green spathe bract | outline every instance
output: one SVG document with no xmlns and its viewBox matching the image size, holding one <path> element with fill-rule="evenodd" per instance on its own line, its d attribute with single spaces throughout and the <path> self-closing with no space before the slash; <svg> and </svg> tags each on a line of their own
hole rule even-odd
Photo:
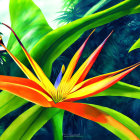
<svg viewBox="0 0 140 140">
<path fill-rule="evenodd" d="M 31 50 L 30 53 L 37 61 L 42 67 L 48 76 L 49 76 L 51 72 L 51 68 L 52 64 L 56 59 L 63 52 L 73 43 L 80 37 L 82 33 L 89 29 L 103 25 L 126 15 L 138 13 L 140 12 L 140 1 L 135 0 L 127 0 L 115 6 L 108 9 L 92 15 L 87 17 L 82 18 L 69 24 L 59 28 L 53 31 L 52 30 L 47 23 L 43 15 L 38 7 L 30 0 L 21 0 L 17 2 L 16 0 L 10 0 L 10 7 L 11 23 L 13 28 L 16 32 L 27 49 L 28 51 Z M 31 137 L 52 117 L 46 118 L 47 113 L 54 114 L 58 112 L 58 110 L 48 109 L 40 107 L 37 104 L 27 111 L 20 116 L 26 116 L 24 120 L 20 120 L 20 124 L 18 117 L 16 120 L 16 126 L 15 131 L 11 131 L 12 126 L 9 127 L 5 132 L 2 137 L 7 140 L 13 138 L 9 136 L 15 136 L 17 136 L 17 130 L 22 138 L 22 132 L 19 132 L 19 127 L 24 125 L 25 122 L 27 126 L 22 127 L 22 131 L 25 132 L 24 135 L 26 139 Z M 27 103 L 28 102 L 7 92 L 3 91 L 0 96 L 0 117 L 2 117 L 8 113 Z M 21 54 L 18 58 L 23 62 L 26 63 L 25 56 L 21 53 L 21 49 L 19 48 L 14 36 L 11 34 L 8 44 L 8 47 L 15 56 L 18 56 L 19 52 Z M 126 85 L 127 89 L 134 91 L 140 91 L 136 86 Z M 60 139 L 62 139 L 62 119 L 60 119 L 61 127 L 57 130 L 60 131 Z M 38 112 L 42 112 L 39 115 L 39 121 L 35 118 L 34 114 Z M 116 88 L 111 87 L 110 90 L 115 92 L 117 94 Z M 117 83 L 118 90 L 122 86 L 121 83 Z M 140 96 L 135 97 L 132 92 L 131 97 L 136 98 L 140 98 Z M 127 97 L 128 97 L 128 93 L 121 95 Z M 27 118 L 32 118 L 35 120 L 31 121 Z M 33 108 L 37 108 L 33 114 Z M 10 133 L 8 132 L 12 133 L 8 136 L 6 133 Z M 32 122 L 32 126 L 28 127 L 31 123 Z M 119 93 L 119 91 L 117 95 L 121 96 Z M 39 31 L 42 34 L 38 34 Z M 62 114 L 60 117 L 62 118 Z M 54 123 L 56 124 L 54 119 Z M 24 22 L 22 21 L 27 20 Z M 106 128 L 109 129 L 111 128 Z"/>
</svg>

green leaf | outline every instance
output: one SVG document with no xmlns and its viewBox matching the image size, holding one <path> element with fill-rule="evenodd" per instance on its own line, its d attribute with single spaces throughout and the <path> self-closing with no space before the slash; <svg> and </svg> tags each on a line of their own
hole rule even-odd
<svg viewBox="0 0 140 140">
<path fill-rule="evenodd" d="M 53 130 L 54 140 L 63 140 L 63 122 L 64 110 L 60 110 L 59 113 L 56 114 L 53 118 L 54 119 L 51 119 L 52 124 L 53 128 Z"/>
<path fill-rule="evenodd" d="M 0 94 L 0 118 L 4 117 L 5 115 L 14 110 L 18 108 L 27 103 L 28 103 L 28 101 L 16 96 L 15 96 L 12 94 L 6 91 L 2 91 Z"/>
<path fill-rule="evenodd" d="M 130 52 L 136 49 L 140 48 L 140 38 L 139 38 L 130 49 L 129 52 Z"/>
<path fill-rule="evenodd" d="M 18 25 L 20 20 L 13 21 L 12 26 L 19 36 L 29 52 L 34 45 L 35 45 L 34 49 L 32 51 L 32 56 L 42 63 L 42 65 L 46 73 L 49 75 L 51 70 L 51 66 L 55 59 L 75 41 L 80 37 L 82 33 L 89 29 L 103 25 L 121 17 L 127 15 L 137 13 L 139 12 L 139 7 L 137 6 L 140 2 L 136 1 L 128 0 L 111 8 L 96 14 L 80 19 L 56 30 L 51 32 L 50 34 L 46 35 L 42 38 L 38 32 L 43 32 L 45 34 L 44 25 L 39 28 L 36 26 L 41 24 L 40 23 L 36 24 L 36 20 L 38 20 L 37 16 L 34 14 L 37 18 L 34 18 L 35 24 L 30 23 L 27 22 L 29 19 L 26 22 L 22 20 L 23 18 L 21 18 L 21 21 L 23 22 L 24 26 L 20 26 Z M 33 108 L 33 113 L 31 109 L 27 110 L 27 115 L 26 115 L 21 119 L 19 119 L 20 121 L 26 118 L 25 123 L 16 123 L 8 128 L 4 133 L 2 137 L 4 139 L 14 138 L 18 136 L 25 136 L 21 139 L 24 139 L 31 138 L 36 131 L 43 126 L 41 125 L 45 123 L 46 123 L 46 119 L 42 122 L 43 118 L 37 118 L 41 116 L 44 118 L 47 115 L 43 113 L 47 111 L 47 109 L 43 110 L 43 108 L 39 107 L 36 104 Z M 14 41 L 14 36 L 13 38 L 11 34 L 10 40 L 8 44 L 8 49 L 9 47 L 15 56 L 16 56 L 20 53 L 20 49 L 16 47 L 19 45 Z M 13 0 L 10 4 L 11 9 L 10 9 L 10 13 L 12 13 L 11 10 L 12 9 L 16 9 L 16 11 L 22 9 L 23 5 L 18 5 L 18 0 L 16 4 L 17 4 L 15 7 Z M 25 12 L 18 15 L 18 12 L 13 12 L 14 15 L 15 13 L 15 18 L 23 17 L 24 14 L 24 18 L 25 20 L 26 14 L 26 13 L 30 13 L 30 10 L 24 8 Z M 35 27 L 34 29 L 39 29 L 34 32 L 34 30 L 33 31 L 33 35 L 31 31 L 32 30 L 27 31 L 30 27 Z M 24 62 L 25 62 L 25 57 L 21 54 L 18 58 Z M 20 129 L 16 129 L 15 124 L 22 126 L 20 128 Z M 33 3 L 29 4 L 25 3 L 27 7 L 31 5 Z M 12 132 L 15 127 L 15 129 L 16 133 L 10 133 Z M 26 44 L 27 39 L 31 41 Z M 40 41 L 38 43 L 38 37 L 40 37 Z M 31 13 L 33 13 L 33 9 L 31 9 Z M 23 128 L 24 132 L 20 132 Z M 49 114 L 48 112 L 52 112 L 50 110 L 46 113 Z M 57 113 L 54 110 L 53 113 Z M 40 115 L 41 112 L 44 115 Z M 28 118 L 32 120 L 28 121 Z M 10 18 L 12 19 L 10 20 L 15 20 L 15 19 Z M 20 7 L 18 10 L 16 8 Z M 29 28 L 25 27 L 30 26 Z M 28 0 L 28 2 L 32 2 L 30 1 Z M 42 31 L 42 27 L 43 29 L 44 31 Z M 51 30 L 49 27 L 49 31 Z M 30 131 L 26 131 L 27 129 Z M 25 25 L 24 22 L 26 23 Z M 24 28 L 19 28 L 22 27 Z M 23 29 L 25 30 L 20 30 Z M 47 40 L 47 45 L 46 43 Z M 49 66 L 49 71 L 48 69 Z M 12 108 L 11 111 L 13 110 Z M 28 117 L 31 116 L 33 117 Z M 35 122 L 33 121 L 36 120 Z M 42 121 L 37 121 L 40 120 Z"/>
<path fill-rule="evenodd" d="M 120 96 L 133 98 L 140 99 L 140 87 L 135 86 L 122 82 L 117 82 L 117 83 L 104 91 L 97 94 L 91 97 L 107 96 Z"/>
<path fill-rule="evenodd" d="M 136 0 L 126 0 L 112 7 L 102 11 L 86 17 L 84 17 L 72 22 L 57 29 L 52 31 L 45 36 L 35 45 L 31 51 L 31 55 L 38 60 L 41 64 L 43 68 L 46 73 L 50 73 L 51 68 L 48 71 L 48 67 L 51 67 L 53 62 L 73 43 L 86 31 L 93 28 L 101 26 L 115 20 L 124 16 L 140 12 L 140 6 L 139 8 L 140 2 L 140 1 Z"/>
<path fill-rule="evenodd" d="M 1 136 L 1 140 L 17 140 L 21 139 L 23 140 L 27 140 L 31 139 L 36 132 L 48 121 L 53 117 L 55 117 L 55 114 L 60 111 L 60 109 L 54 108 L 44 108 L 37 105 L 35 105 L 23 113 L 16 119 L 12 122 L 12 123 Z M 59 119 L 58 122 L 59 124 Z"/>
<path fill-rule="evenodd" d="M 32 0 L 19 0 L 21 1 L 14 0 L 10 0 L 10 4 L 9 6 L 10 10 L 11 26 L 17 34 L 28 51 L 30 51 L 35 44 L 45 35 L 49 32 L 53 30 L 52 29 L 48 24 L 42 12 L 41 11 L 35 4 Z M 21 48 L 19 50 L 20 46 L 13 33 L 11 33 L 10 38 L 8 42 L 8 49 L 10 49 L 13 54 L 20 59 L 23 57 L 19 55 L 20 51 L 23 55 Z"/>
<path fill-rule="evenodd" d="M 92 14 L 99 10 L 101 8 L 109 2 L 111 1 L 109 0 L 100 0 L 97 4 L 93 5 L 85 14 L 84 17 Z"/>
<path fill-rule="evenodd" d="M 126 127 L 132 132 L 139 138 L 140 138 L 140 126 L 135 122 L 128 117 L 112 109 L 105 107 L 97 105 L 89 104 L 90 105 L 106 113 L 122 124 Z M 120 130 L 116 128 L 114 128 L 118 126 L 112 127 L 114 126 L 112 126 L 108 124 L 104 124 L 98 123 L 99 124 L 107 129 L 113 133 L 121 139 L 124 140 L 133 140 L 129 138 L 127 133 L 122 131 L 123 130 Z"/>
<path fill-rule="evenodd" d="M 50 26 L 48 24 L 45 18 L 40 9 L 36 6 L 32 0 L 11 0 L 10 3 L 10 9 L 11 25 L 19 37 L 22 41 L 28 51 L 45 35 L 52 30 Z M 27 101 L 16 96 L 8 92 L 2 91 L 0 94 L 0 118 L 12 111 L 27 103 Z M 25 60 L 27 60 L 19 44 L 13 34 L 14 33 L 11 33 L 10 38 L 8 42 L 8 47 L 13 54 L 20 60 L 23 62 L 28 62 Z M 19 69 L 18 69 L 15 74 L 16 75 L 21 76 L 21 73 L 18 73 Z"/>
<path fill-rule="evenodd" d="M 137 13 L 140 11 L 139 7 L 140 1 L 126 0 L 106 10 L 97 13 L 90 16 L 85 17 L 68 24 L 53 31 L 52 31 L 46 35 L 39 41 L 38 40 L 39 35 L 33 38 L 34 39 L 38 41 L 38 42 L 33 48 L 31 51 L 31 55 L 39 62 L 42 64 L 43 69 L 48 76 L 51 72 L 51 68 L 52 64 L 59 55 L 63 52 L 74 42 L 80 37 L 82 33 L 89 29 L 103 25 L 126 15 Z M 15 1 L 10 2 L 10 12 L 12 17 L 13 17 L 12 21 L 12 22 L 16 23 L 13 25 L 12 23 L 13 28 L 17 28 L 17 26 L 20 30 L 16 29 L 16 31 L 21 38 L 20 34 L 21 32 L 17 22 L 16 18 L 20 18 L 16 15 L 15 18 L 16 22 L 13 21 L 14 20 L 14 16 L 13 14 L 17 13 L 18 15 L 17 9 L 13 7 L 15 2 L 17 8 L 18 7 L 23 10 L 22 5 L 23 0 L 19 1 L 13 0 Z M 16 51 L 17 47 L 15 42 L 13 45 L 16 46 L 10 50 L 17 56 L 18 55 L 20 51 Z M 40 26 L 40 22 L 36 25 L 36 20 L 39 18 L 35 18 L 35 24 L 31 24 L 25 23 L 27 24 L 23 28 L 27 26 L 32 25 L 31 27 L 36 27 L 38 29 L 38 27 L 37 26 Z M 23 11 L 24 14 L 21 11 L 21 15 L 25 15 L 26 15 L 26 23 L 29 19 L 30 22 L 30 17 L 27 16 L 26 13 L 29 13 Z M 29 0 L 26 1 L 32 3 L 30 4 L 25 5 L 26 7 L 25 11 L 26 11 L 28 6 L 30 7 L 33 3 Z M 25 45 L 26 46 L 24 38 L 25 38 L 27 42 L 27 36 L 25 36 L 22 40 Z M 25 59 L 25 56 L 19 55 L 20 58 Z M 40 27 L 39 29 L 41 29 L 36 31 L 36 34 L 42 30 Z M 12 43 L 10 39 L 8 46 L 12 45 Z M 15 106 L 13 110 L 11 105 L 10 107 L 12 112 L 15 108 L 16 108 Z M 2 100 L 1 104 L 4 106 L 3 102 Z M 30 28 L 28 28 L 29 33 L 30 32 Z M 6 102 L 8 103 L 9 102 L 10 104 L 10 100 Z M 32 13 L 33 8 L 32 10 L 31 8 L 31 13 Z M 19 97 L 18 99 L 17 97 L 17 103 L 18 101 Z M 1 112 L 0 112 L 1 115 L 3 113 Z M 31 16 L 31 14 L 29 14 L 29 16 Z M 9 92 L 9 96 L 11 96 L 10 94 Z M 8 95 L 7 93 L 7 97 L 8 99 Z M 17 105 L 18 109 L 19 105 Z M 11 11 L 12 9 L 14 12 Z M 33 15 L 37 16 L 34 14 L 33 14 Z M 21 21 L 23 20 L 22 18 Z M 9 111 L 10 113 L 10 108 Z M 24 17 L 25 20 L 25 16 Z"/>
</svg>

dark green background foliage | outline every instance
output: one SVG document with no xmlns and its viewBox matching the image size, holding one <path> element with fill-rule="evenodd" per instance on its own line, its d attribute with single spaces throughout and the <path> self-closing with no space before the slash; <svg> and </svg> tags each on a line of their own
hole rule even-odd
<svg viewBox="0 0 140 140">
<path fill-rule="evenodd" d="M 128 52 L 130 48 L 139 37 L 140 28 L 139 24 L 140 24 L 140 14 L 134 14 L 136 15 L 127 16 L 105 25 L 97 28 L 95 32 L 89 40 L 80 60 L 78 64 L 80 66 L 83 62 L 91 53 L 103 40 L 107 36 L 112 29 L 114 32 L 105 46 L 95 64 L 91 70 L 87 77 L 91 77 L 116 70 L 126 67 L 139 61 L 140 55 L 140 49 L 135 50 L 129 53 Z M 84 119 L 72 114 L 65 112 L 63 128 L 64 136 L 64 140 L 94 140 L 92 139 L 102 140 L 103 137 L 106 140 L 118 140 L 118 138 L 107 130 L 93 122 Z M 118 111 L 126 115 L 135 121 L 140 124 L 139 118 L 140 114 L 139 110 L 140 108 L 140 101 L 136 99 L 133 99 L 121 97 L 99 97 L 97 98 L 84 100 L 84 102 L 93 103 L 109 107 Z M 65 5 L 65 7 L 64 11 L 59 11 L 63 14 L 55 20 L 60 24 L 64 23 L 68 23 L 77 19 L 84 16 L 84 15 L 93 5 L 97 3 L 98 0 L 80 0 L 79 3 L 75 4 L 72 6 Z M 59 57 L 53 64 L 51 77 L 51 81 L 54 83 L 55 80 L 63 63 L 67 66 L 71 58 L 89 34 L 92 31 L 86 31 L 82 36 L 79 40 L 78 40 Z M 31 106 L 33 104 L 29 103 L 25 105 L 7 115 L 1 119 L 0 126 L 0 133 L 2 133 L 16 117 Z M 40 140 L 53 139 L 52 126 L 48 123 L 37 132 L 33 138 L 33 140 Z M 10 75 L 13 73 L 14 69 L 9 70 L 9 61 L 11 61 L 10 66 L 17 67 L 14 63 L 9 57 L 9 56 L 1 52 L 0 56 L 0 60 L 4 58 L 6 61 L 3 60 L 3 64 L 0 64 L 0 74 L 5 75 Z M 122 81 L 133 85 L 140 86 L 140 69 L 138 68 L 124 78 Z M 105 9 L 122 1 L 121 0 L 116 1 L 111 1 L 105 5 L 101 8 L 99 10 Z"/>
</svg>

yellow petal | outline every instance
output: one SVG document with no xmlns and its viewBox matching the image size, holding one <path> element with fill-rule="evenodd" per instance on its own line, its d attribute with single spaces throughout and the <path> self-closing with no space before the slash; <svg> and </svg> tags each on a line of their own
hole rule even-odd
<svg viewBox="0 0 140 140">
<path fill-rule="evenodd" d="M 111 77 L 111 76 L 106 78 L 102 80 L 92 84 L 88 86 L 82 88 L 72 93 L 67 96 L 66 96 L 65 100 L 68 101 L 73 101 L 86 98 L 94 95 L 98 93 L 103 91 L 113 85 L 124 77 L 133 70 L 140 65 L 140 63 L 138 63 L 138 64 L 127 70 L 116 75 Z"/>
<path fill-rule="evenodd" d="M 102 49 L 108 39 L 112 33 L 113 31 L 107 36 L 107 37 L 98 47 L 87 59 L 76 72 L 68 82 L 66 85 L 62 83 L 65 90 L 63 90 L 64 94 L 63 92 L 64 96 L 68 94 L 69 94 L 69 93 L 73 88 L 76 84 L 84 80 L 84 79 L 89 71 L 96 60 Z"/>
<path fill-rule="evenodd" d="M 34 81 L 40 85 L 43 85 L 41 83 L 31 71 L 23 64 L 8 50 L 3 44 L 0 44 L 9 54 L 13 59 L 16 63 L 18 65 L 28 78 Z"/>
<path fill-rule="evenodd" d="M 56 96 L 56 90 L 52 83 L 50 81 L 44 73 L 40 67 L 36 62 L 28 53 L 25 48 L 22 47 L 30 63 L 36 74 L 45 87 L 46 91 L 53 97 Z"/>
<path fill-rule="evenodd" d="M 69 64 L 63 77 L 60 84 L 59 85 L 57 91 L 58 89 L 58 95 L 59 93 L 64 94 L 65 93 L 67 88 L 66 87 L 67 85 L 66 84 L 70 79 L 74 71 L 78 61 L 86 45 L 86 44 L 88 41 L 90 37 L 95 30 L 96 29 L 94 29 L 84 42 L 72 58 Z"/>
<path fill-rule="evenodd" d="M 112 76 L 117 74 L 123 71 L 135 66 L 139 64 L 140 62 L 139 62 L 135 64 L 120 70 L 113 72 L 112 72 L 105 74 L 100 75 L 86 80 L 78 84 L 73 88 L 69 94 L 70 94 L 75 91 L 82 88 L 92 84 L 96 82 L 100 81 L 110 76 Z"/>
<path fill-rule="evenodd" d="M 46 76 L 40 67 L 35 61 L 29 54 L 26 50 L 22 43 L 12 28 L 4 23 L 1 23 L 10 29 L 13 33 L 17 39 L 24 52 L 28 59 L 33 69 L 40 80 L 46 89 L 48 93 L 52 96 L 55 96 L 56 94 L 56 90 L 52 83 L 50 81 Z"/>
</svg>

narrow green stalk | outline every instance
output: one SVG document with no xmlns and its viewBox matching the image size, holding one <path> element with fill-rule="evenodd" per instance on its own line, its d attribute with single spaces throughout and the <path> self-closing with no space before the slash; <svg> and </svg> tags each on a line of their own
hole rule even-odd
<svg viewBox="0 0 140 140">
<path fill-rule="evenodd" d="M 63 140 L 63 122 L 64 110 L 60 110 L 59 113 L 56 114 L 51 120 L 53 128 L 54 140 Z"/>
<path fill-rule="evenodd" d="M 94 6 L 92 7 L 87 11 L 83 17 L 90 15 L 94 13 L 105 5 L 109 2 L 111 1 L 109 0 L 100 0 L 96 5 L 92 5 Z"/>
</svg>

